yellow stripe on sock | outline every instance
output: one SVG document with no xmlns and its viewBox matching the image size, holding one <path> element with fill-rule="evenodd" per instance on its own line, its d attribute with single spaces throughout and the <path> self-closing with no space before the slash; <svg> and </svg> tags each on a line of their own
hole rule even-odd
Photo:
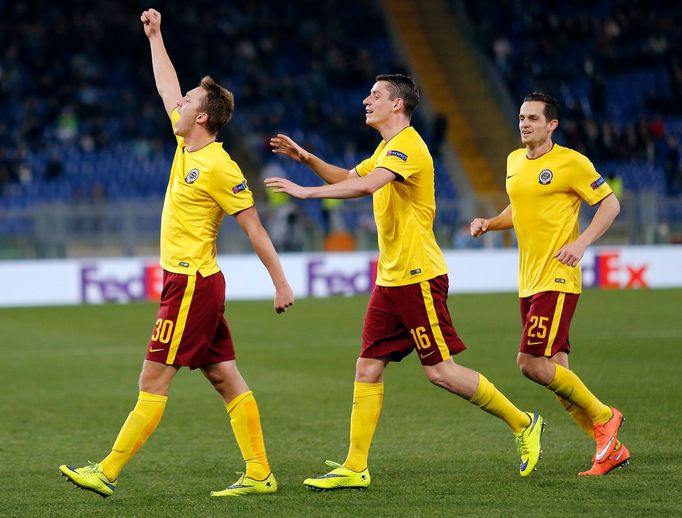
<svg viewBox="0 0 682 518">
<path fill-rule="evenodd" d="M 187 276 L 187 284 L 180 307 L 173 335 L 171 344 L 166 362 L 167 365 L 172 365 L 174 361 L 183 336 L 185 326 L 195 287 L 196 280 L 196 276 Z"/>
<path fill-rule="evenodd" d="M 434 304 L 429 281 L 422 281 L 420 285 L 425 306 L 429 320 L 430 327 L 443 361 L 450 359 L 450 354 L 448 348 L 441 331 L 436 310 Z"/>
<path fill-rule="evenodd" d="M 561 292 L 560 291 L 557 301 L 550 330 L 547 346 L 544 353 L 545 356 L 551 356 L 552 347 L 557 334 L 562 315 L 565 298 L 565 293 Z"/>
</svg>

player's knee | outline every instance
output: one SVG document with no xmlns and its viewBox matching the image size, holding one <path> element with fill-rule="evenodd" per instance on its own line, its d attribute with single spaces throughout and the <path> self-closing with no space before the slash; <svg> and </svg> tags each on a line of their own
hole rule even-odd
<svg viewBox="0 0 682 518">
<path fill-rule="evenodd" d="M 356 372 L 355 381 L 363 383 L 377 383 L 382 381 L 385 364 L 381 361 L 359 358 L 356 364 Z"/>
<path fill-rule="evenodd" d="M 539 359 L 520 355 L 517 358 L 517 365 L 524 376 L 536 382 L 541 382 L 544 377 L 543 374 L 545 369 L 544 362 L 539 361 Z"/>
</svg>

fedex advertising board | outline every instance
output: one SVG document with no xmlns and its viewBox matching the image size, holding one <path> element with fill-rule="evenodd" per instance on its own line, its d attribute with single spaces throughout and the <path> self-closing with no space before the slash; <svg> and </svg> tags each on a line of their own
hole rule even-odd
<svg viewBox="0 0 682 518">
<path fill-rule="evenodd" d="M 0 261 L 0 306 L 23 306 L 116 303 L 158 300 L 161 293 L 163 272 L 155 258 Z M 665 246 L 655 247 L 634 246 L 595 248 L 588 251 L 582 261 L 583 286 L 606 289 L 629 289 L 682 287 L 682 246 Z M 297 298 L 312 297 L 347 296 L 369 293 L 377 279 L 377 252 L 281 254 L 280 260 Z M 450 291 L 459 293 L 517 291 L 518 252 L 513 249 L 498 250 L 446 251 L 445 257 L 449 267 Z M 256 255 L 219 255 L 218 260 L 227 281 L 227 299 L 270 299 L 274 292 L 267 272 Z"/>
</svg>

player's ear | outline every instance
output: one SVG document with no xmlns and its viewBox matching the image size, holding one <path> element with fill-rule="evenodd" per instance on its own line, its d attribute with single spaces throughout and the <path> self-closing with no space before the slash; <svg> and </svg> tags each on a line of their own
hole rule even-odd
<svg viewBox="0 0 682 518">
<path fill-rule="evenodd" d="M 208 120 L 208 114 L 205 112 L 200 112 L 196 117 L 195 119 L 197 123 L 202 124 L 206 124 L 206 123 Z"/>
</svg>

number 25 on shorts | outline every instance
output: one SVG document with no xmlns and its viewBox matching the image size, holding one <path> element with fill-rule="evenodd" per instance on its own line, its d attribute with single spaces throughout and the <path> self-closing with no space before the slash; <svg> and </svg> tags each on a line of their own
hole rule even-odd
<svg viewBox="0 0 682 518">
<path fill-rule="evenodd" d="M 529 328 L 527 336 L 531 338 L 545 339 L 547 332 L 547 328 L 545 322 L 550 319 L 547 317 L 541 317 L 534 315 L 530 317 L 531 326 Z"/>
</svg>

